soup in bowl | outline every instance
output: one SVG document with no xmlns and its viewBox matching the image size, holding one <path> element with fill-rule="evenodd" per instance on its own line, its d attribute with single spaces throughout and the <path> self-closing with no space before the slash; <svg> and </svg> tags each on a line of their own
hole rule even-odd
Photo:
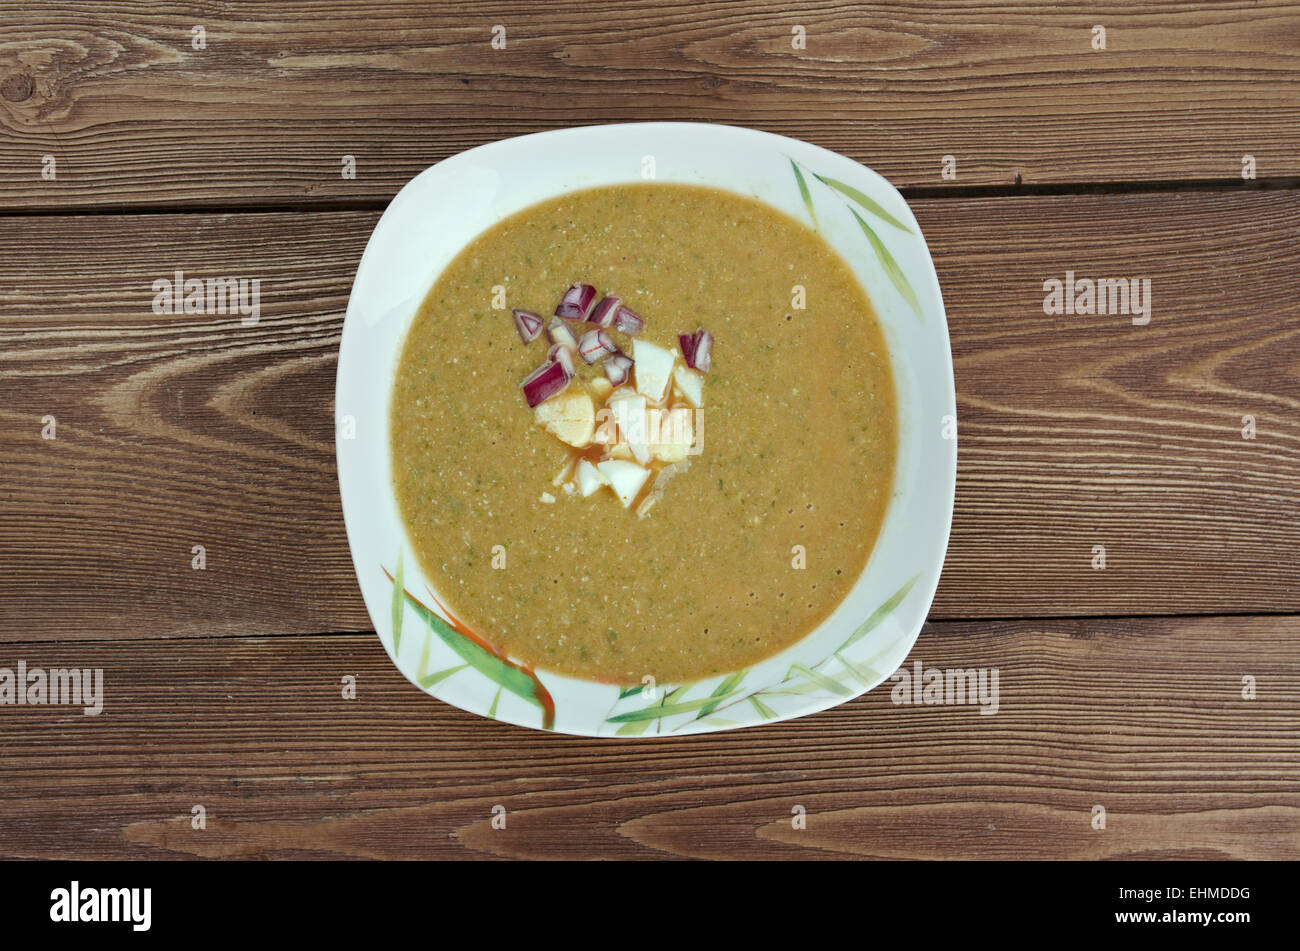
<svg viewBox="0 0 1300 951">
<path fill-rule="evenodd" d="M 466 709 L 522 725 L 589 735 L 686 735 L 808 714 L 857 695 L 883 680 L 905 657 L 929 608 L 946 544 L 955 470 L 955 414 L 946 326 L 929 252 L 904 200 L 882 178 L 840 156 L 799 142 L 748 130 L 689 124 L 647 124 L 565 130 L 501 142 L 459 155 L 419 175 L 398 195 L 376 228 L 358 271 L 345 324 L 336 398 L 340 484 L 358 579 L 380 638 L 401 671 L 423 690 Z"/>
</svg>

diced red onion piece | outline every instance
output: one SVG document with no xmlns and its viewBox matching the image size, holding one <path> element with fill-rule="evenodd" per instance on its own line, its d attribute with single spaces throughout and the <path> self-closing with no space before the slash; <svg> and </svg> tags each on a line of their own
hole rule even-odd
<svg viewBox="0 0 1300 951">
<path fill-rule="evenodd" d="M 530 343 L 541 333 L 544 323 L 540 316 L 532 312 L 520 309 L 513 309 L 513 315 L 518 333 L 525 344 Z"/>
<path fill-rule="evenodd" d="M 578 321 L 586 321 L 596 301 L 596 289 L 591 285 L 574 283 L 567 289 L 555 311 L 556 316 L 566 319 Z"/>
<path fill-rule="evenodd" d="M 688 363 L 692 367 L 703 373 L 709 372 L 711 365 L 711 353 L 713 338 L 710 332 L 700 329 L 695 335 L 692 356 Z"/>
<path fill-rule="evenodd" d="M 579 342 L 579 354 L 586 363 L 592 364 L 617 351 L 617 347 L 607 332 L 603 329 L 595 329 L 585 333 Z"/>
<path fill-rule="evenodd" d="M 617 311 L 621 304 L 621 298 L 616 296 L 608 296 L 601 299 L 592 311 L 587 322 L 606 328 L 612 325 Z"/>
<path fill-rule="evenodd" d="M 700 328 L 695 334 L 679 334 L 679 340 L 684 360 L 688 366 L 701 372 L 708 372 L 711 365 L 711 351 L 713 340 L 711 333 Z"/>
<path fill-rule="evenodd" d="M 628 308 L 620 304 L 616 309 L 613 321 L 614 328 L 626 334 L 633 336 L 641 333 L 645 326 L 645 320 Z"/>
<path fill-rule="evenodd" d="M 696 335 L 692 334 L 679 334 L 679 342 L 684 362 L 690 367 L 694 367 L 694 358 L 696 346 Z"/>
<path fill-rule="evenodd" d="M 573 356 L 574 351 L 566 345 L 562 343 L 557 343 L 551 347 L 548 353 L 548 359 L 554 362 L 560 363 L 565 369 L 569 376 L 573 376 L 576 372 Z"/>
<path fill-rule="evenodd" d="M 578 339 L 569 325 L 559 318 L 554 318 L 547 329 L 548 336 L 552 343 L 574 351 L 578 350 Z"/>
<path fill-rule="evenodd" d="M 538 378 L 549 369 L 554 361 L 550 360 L 548 356 L 548 360 L 533 371 L 521 382 L 520 387 L 524 386 Z"/>
<path fill-rule="evenodd" d="M 558 361 L 545 364 L 534 371 L 520 384 L 529 406 L 534 407 L 563 391 L 572 379 L 572 374 Z"/>
<path fill-rule="evenodd" d="M 621 352 L 615 352 L 606 359 L 603 365 L 607 377 L 614 387 L 620 386 L 627 382 L 635 361 Z"/>
</svg>

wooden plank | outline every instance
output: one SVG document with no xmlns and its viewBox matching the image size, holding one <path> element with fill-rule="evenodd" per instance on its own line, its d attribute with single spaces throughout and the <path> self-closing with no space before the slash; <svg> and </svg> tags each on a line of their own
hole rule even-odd
<svg viewBox="0 0 1300 951">
<path fill-rule="evenodd" d="M 1191 618 L 944 623 L 927 627 L 910 659 L 927 667 L 998 669 L 998 712 L 982 716 L 978 706 L 894 704 L 888 688 L 809 718 L 732 734 L 597 741 L 540 733 L 483 720 L 429 699 L 399 676 L 373 635 L 8 644 L 0 665 L 103 667 L 105 701 L 98 717 L 65 707 L 0 706 L 6 753 L 0 761 L 0 855 L 7 857 L 439 858 L 443 857 L 954 858 L 1300 858 L 1300 737 L 1294 729 L 1295 699 L 1300 693 L 1299 618 Z M 356 676 L 357 699 L 342 700 L 341 681 Z M 490 827 L 496 805 L 506 808 L 506 830 Z M 806 830 L 791 827 L 794 807 L 806 809 Z M 206 811 L 206 830 L 191 827 L 196 804 Z M 1242 698 L 1245 676 L 1254 677 L 1256 699 Z M 1096 805 L 1105 809 L 1105 830 L 1093 826 Z"/>
<path fill-rule="evenodd" d="M 1074 198 L 1055 201 L 920 203 L 917 214 L 934 250 L 952 333 L 960 425 L 958 489 L 953 531 L 936 609 L 940 616 L 1007 616 L 1294 611 L 1300 604 L 1300 570 L 1294 558 L 1300 497 L 1300 393 L 1300 287 L 1294 231 L 1300 213 L 1300 193 L 1243 200 L 1185 195 Z M 1045 316 L 1044 282 L 1069 272 L 1088 278 L 1150 278 L 1152 303 L 1150 324 L 1136 327 L 1128 316 Z M 1105 546 L 1105 568 L 1097 571 L 1095 546 Z M 1253 419 L 1254 438 L 1245 439 L 1246 417 Z"/>
<path fill-rule="evenodd" d="M 125 634 L 296 633 L 369 628 L 348 555 L 334 469 L 333 383 L 342 319 L 352 276 L 376 214 L 317 215 L 163 216 L 12 220 L 4 244 L 3 285 L 14 289 L 0 305 L 0 548 L 0 627 L 7 637 L 118 636 Z M 196 275 L 260 279 L 261 312 L 257 325 L 244 327 L 239 316 L 155 316 L 151 282 L 178 269 Z M 310 586 L 311 596 L 287 595 L 290 576 Z M 57 420 L 54 440 L 40 438 L 46 415 Z M 206 570 L 192 568 L 195 545 L 205 548 Z"/>
<path fill-rule="evenodd" d="M 539 5 L 323 0 L 165 12 L 146 4 L 118 1 L 31 11 L 31 4 L 0 4 L 0 208 L 45 209 L 84 206 L 305 203 L 387 199 L 417 171 L 463 149 L 513 135 L 578 124 L 679 119 L 741 124 L 801 138 L 850 155 L 902 185 L 969 185 L 1190 179 L 1240 181 L 1243 155 L 1254 154 L 1261 179 L 1300 176 L 1300 4 L 1283 2 L 1093 7 L 1084 12 L 1043 3 L 820 3 L 793 8 L 776 2 L 624 4 L 593 11 L 575 0 Z M 955 182 L 940 177 L 947 154 L 958 162 Z M 357 159 L 356 179 L 342 178 L 344 155 Z M 46 155 L 54 156 L 56 179 L 41 178 Z M 1106 28 L 1106 50 L 1092 48 L 1097 25 Z M 497 25 L 505 27 L 505 49 L 490 46 Z M 194 49 L 193 26 L 203 26 L 205 49 Z M 806 30 L 806 49 L 793 48 L 796 26 Z"/>
<path fill-rule="evenodd" d="M 960 423 L 958 495 L 951 543 L 933 618 L 1299 611 L 1300 426 L 1294 372 L 1300 361 L 1300 270 L 1294 237 L 1300 194 L 1282 193 L 945 200 L 916 203 L 945 289 L 956 362 Z M 0 567 L 0 639 L 338 632 L 369 629 L 346 546 L 333 468 L 331 401 L 341 317 L 357 259 L 376 217 L 369 213 L 13 218 L 0 253 Z M 1070 270 L 1096 277 L 1151 277 L 1154 306 L 1150 325 L 1134 326 L 1128 317 L 1045 316 L 1042 282 Z M 234 316 L 153 315 L 151 282 L 180 268 L 189 274 L 261 279 L 261 322 L 246 328 Z M 191 569 L 193 545 L 206 547 L 206 571 Z M 46 415 L 57 418 L 57 439 L 40 438 Z M 1245 414 L 1256 418 L 1257 438 L 1241 438 Z M 1106 546 L 1106 568 L 1093 569 L 1094 545 Z"/>
</svg>

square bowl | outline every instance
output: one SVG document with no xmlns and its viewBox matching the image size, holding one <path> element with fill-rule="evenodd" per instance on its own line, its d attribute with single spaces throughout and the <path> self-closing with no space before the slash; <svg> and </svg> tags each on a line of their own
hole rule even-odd
<svg viewBox="0 0 1300 951">
<path fill-rule="evenodd" d="M 682 735 L 755 725 L 810 714 L 853 698 L 882 682 L 902 663 L 920 631 L 935 592 L 946 549 L 955 491 L 956 417 L 952 363 L 943 304 L 929 249 L 905 200 L 883 177 L 846 157 L 794 139 L 737 127 L 692 123 L 637 123 L 564 129 L 504 140 L 462 152 L 419 174 L 399 192 L 378 222 L 361 259 L 346 312 L 336 380 L 336 453 L 345 524 L 360 588 L 377 635 L 398 669 L 422 691 L 468 711 L 519 725 L 587 736 Z M 393 486 L 388 427 L 392 385 L 405 336 L 429 289 L 452 259 L 479 234 L 517 211 L 567 192 L 646 180 L 707 186 L 754 198 L 813 227 L 841 256 L 868 294 L 881 322 L 897 392 L 898 442 L 892 497 L 870 558 L 848 594 L 826 619 L 798 642 L 745 670 L 684 683 L 607 684 L 524 667 L 490 646 L 490 632 L 470 632 L 443 609 L 435 586 L 421 572 L 406 534 Z"/>
</svg>

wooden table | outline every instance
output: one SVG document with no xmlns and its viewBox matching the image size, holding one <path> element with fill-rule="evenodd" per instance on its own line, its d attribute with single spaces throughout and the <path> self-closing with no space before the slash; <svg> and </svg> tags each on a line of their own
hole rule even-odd
<svg viewBox="0 0 1300 951">
<path fill-rule="evenodd" d="M 10 857 L 471 857 L 1300 858 L 1300 302 L 1300 4 L 1280 2 L 1074 8 L 1032 4 L 898 3 L 441 4 L 317 1 L 269 5 L 3 4 L 0 10 L 0 666 L 104 668 L 105 711 L 0 705 L 0 854 Z M 884 173 L 908 195 L 933 250 L 949 313 L 962 433 L 953 536 L 939 592 L 912 656 L 931 666 L 998 668 L 1001 708 L 894 705 L 886 688 L 816 716 L 734 734 L 600 743 L 484 721 L 425 697 L 398 674 L 373 635 L 354 580 L 338 501 L 331 397 L 343 312 L 360 252 L 387 199 L 420 169 L 480 142 L 560 126 L 647 119 L 706 120 L 771 130 L 837 150 Z M 153 314 L 151 283 L 176 271 L 260 279 L 262 319 Z M 1045 314 L 1044 282 L 1065 275 L 1150 278 L 1152 319 Z M 507 807 L 507 829 L 492 829 L 493 806 Z M 357 677 L 357 699 L 342 699 L 344 677 Z"/>
</svg>

